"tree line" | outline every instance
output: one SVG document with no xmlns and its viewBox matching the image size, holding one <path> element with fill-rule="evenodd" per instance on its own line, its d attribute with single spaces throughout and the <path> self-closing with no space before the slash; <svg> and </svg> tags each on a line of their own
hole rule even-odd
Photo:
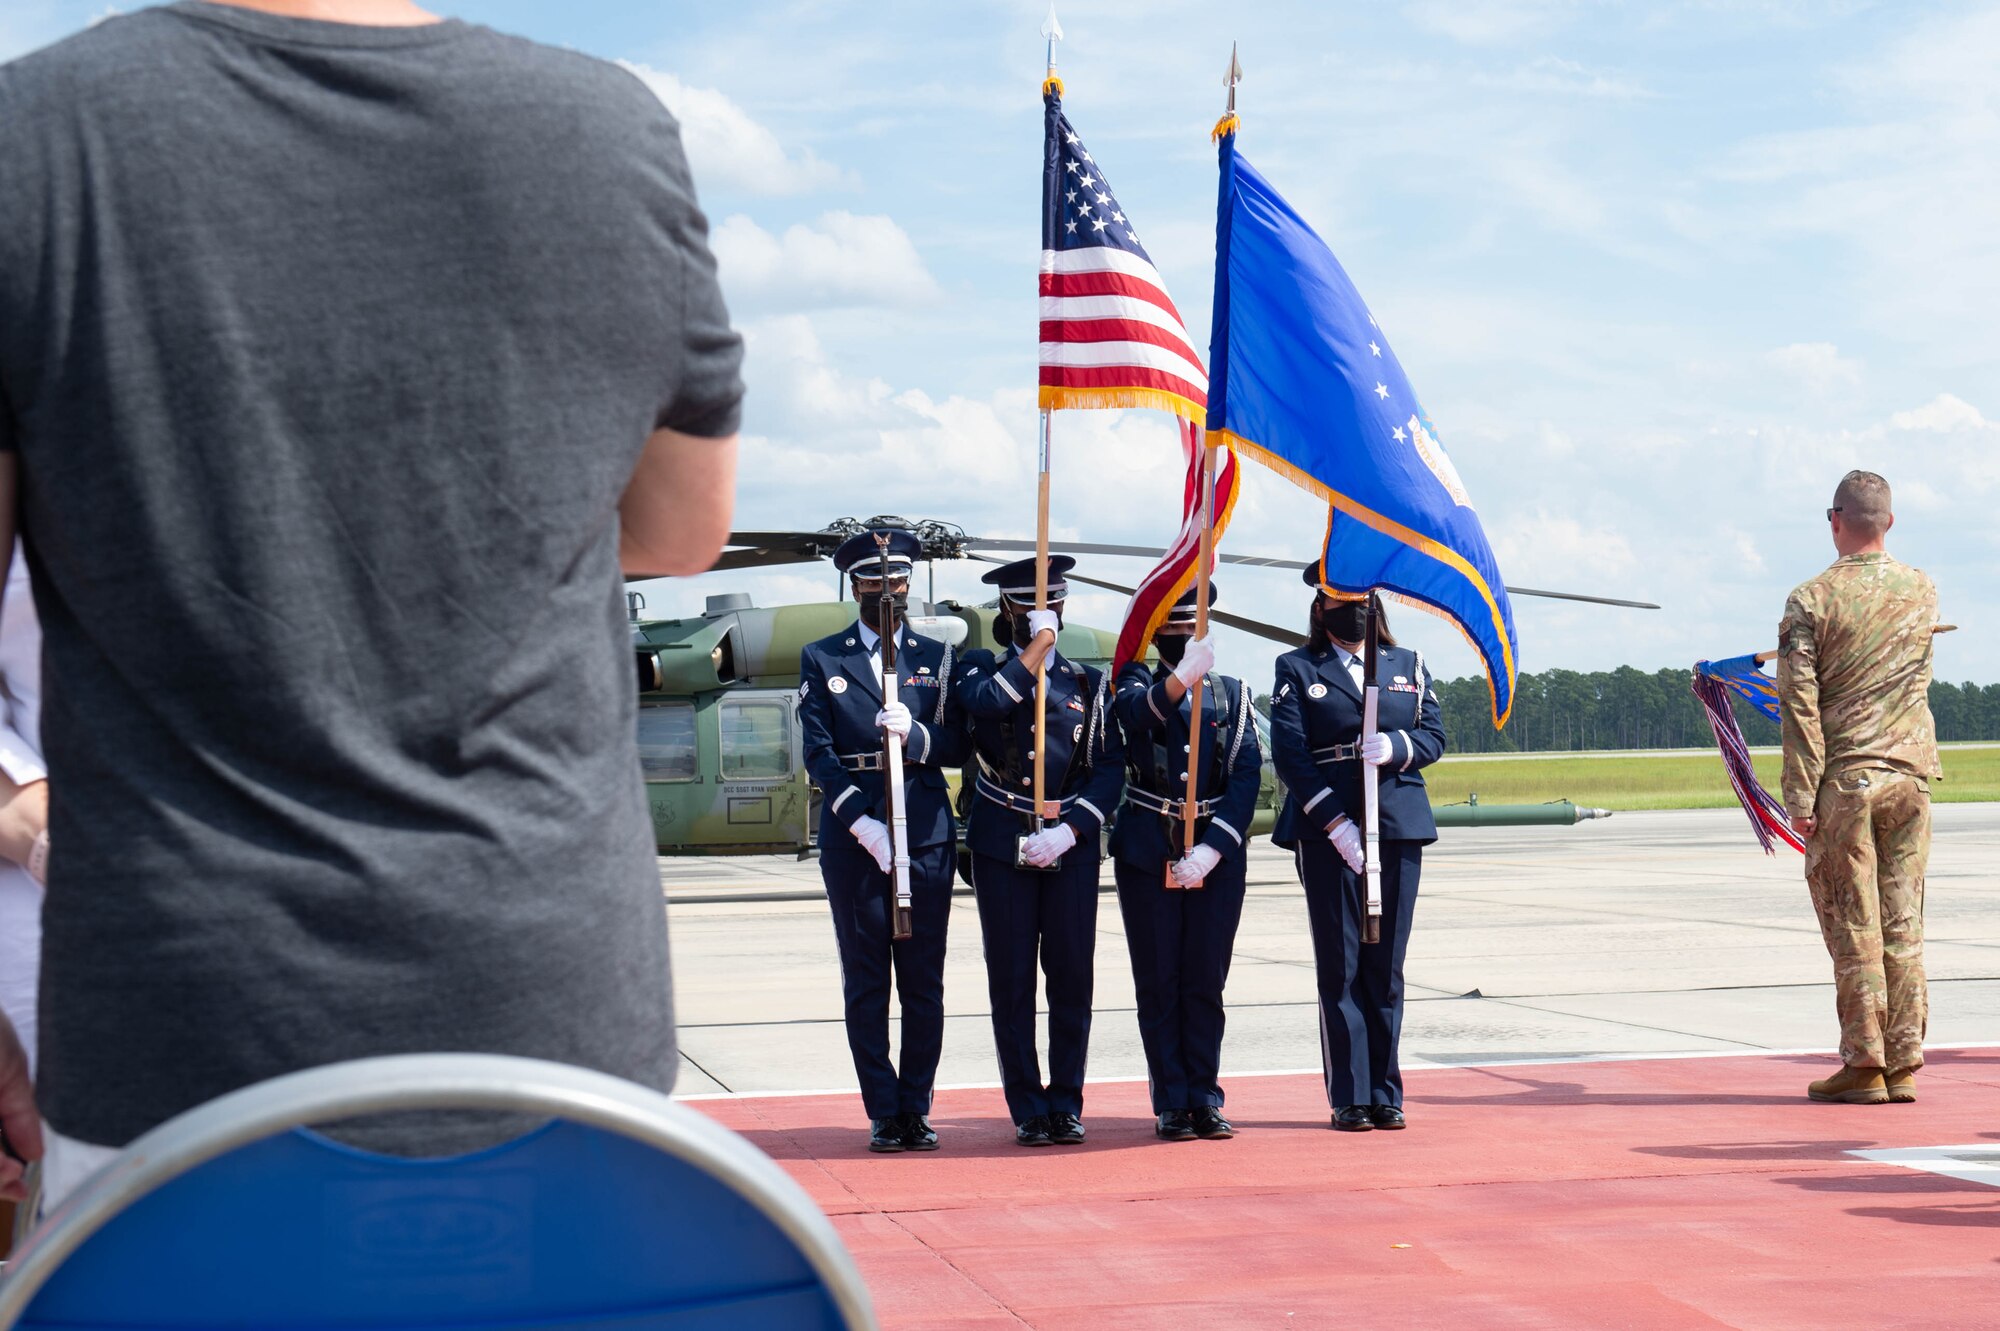
<svg viewBox="0 0 2000 1331">
<path fill-rule="evenodd" d="M 1690 672 L 1685 668 L 1667 668 L 1648 673 L 1627 665 L 1612 671 L 1579 672 L 1559 669 L 1519 675 L 1513 714 L 1504 732 L 1493 730 L 1489 688 L 1482 675 L 1436 682 L 1451 750 L 1460 753 L 1561 751 L 1707 747 L 1715 742 L 1704 709 L 1689 688 Z M 1940 741 L 2000 740 L 2000 685 L 1932 683 L 1930 699 Z M 1779 727 L 1740 699 L 1733 699 L 1737 721 L 1751 746 L 1780 744 Z"/>
</svg>

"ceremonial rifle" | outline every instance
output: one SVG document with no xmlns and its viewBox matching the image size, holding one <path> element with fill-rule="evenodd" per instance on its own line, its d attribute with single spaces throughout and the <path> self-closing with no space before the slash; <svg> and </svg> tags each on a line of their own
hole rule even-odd
<svg viewBox="0 0 2000 1331">
<path fill-rule="evenodd" d="M 1361 772 L 1364 802 L 1364 873 L 1366 910 L 1362 938 L 1363 943 L 1379 943 L 1382 908 L 1380 827 L 1379 810 L 1379 769 L 1365 759 L 1365 754 L 1377 733 L 1380 689 L 1376 679 L 1379 638 L 1376 594 L 1371 591 L 1367 600 L 1365 640 L 1363 659 L 1364 708 L 1360 742 L 1362 749 Z"/>
<path fill-rule="evenodd" d="M 897 941 L 913 937 L 911 878 L 903 765 L 904 754 L 901 739 L 883 728 L 885 796 L 891 838 L 892 872 L 895 895 L 892 937 Z M 889 576 L 889 533 L 879 531 L 873 536 L 881 555 L 882 583 L 878 601 L 878 631 L 881 649 L 881 690 L 884 708 L 898 704 L 898 680 L 897 641 L 901 626 L 896 621 Z"/>
</svg>

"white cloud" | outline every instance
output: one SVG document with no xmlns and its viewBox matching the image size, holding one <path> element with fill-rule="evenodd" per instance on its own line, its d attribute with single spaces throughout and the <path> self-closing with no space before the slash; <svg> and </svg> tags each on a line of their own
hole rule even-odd
<svg viewBox="0 0 2000 1331">
<path fill-rule="evenodd" d="M 791 195 L 853 185 L 852 177 L 835 165 L 821 161 L 807 148 L 789 153 L 776 135 L 719 90 L 688 86 L 673 74 L 629 61 L 618 62 L 644 82 L 681 121 L 684 143 L 697 186 L 705 190 L 732 190 L 759 196 Z"/>
<path fill-rule="evenodd" d="M 1767 353 L 1764 360 L 1771 366 L 1795 378 L 1811 390 L 1821 392 L 1839 386 L 1852 386 L 1861 382 L 1861 361 L 1841 356 L 1836 345 L 1824 342 L 1790 344 Z"/>
<path fill-rule="evenodd" d="M 1945 393 L 1919 408 L 1893 413 L 1889 422 L 1897 430 L 1950 431 L 1968 429 L 1992 432 L 1995 426 L 1986 420 L 1978 409 L 1953 394 Z"/>
<path fill-rule="evenodd" d="M 823 214 L 815 224 L 796 223 L 776 237 L 745 215 L 730 215 L 713 233 L 711 241 L 732 307 L 796 310 L 809 307 L 871 305 L 910 306 L 932 302 L 939 294 L 937 286 L 906 232 L 889 217 L 834 211 Z"/>
</svg>

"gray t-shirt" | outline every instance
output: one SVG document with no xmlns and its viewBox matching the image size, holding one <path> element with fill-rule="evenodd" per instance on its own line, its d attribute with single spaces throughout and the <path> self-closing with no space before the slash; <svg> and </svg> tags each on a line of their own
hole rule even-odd
<svg viewBox="0 0 2000 1331">
<path fill-rule="evenodd" d="M 639 81 L 614 66 L 461 23 L 386 29 L 287 19 L 211 4 L 180 4 L 117 18 L 0 69 L 0 447 L 19 454 L 23 525 L 47 637 L 44 727 L 53 799 L 43 992 L 41 1102 L 57 1131 L 113 1145 L 208 1097 L 306 1065 L 404 1051 L 498 1051 L 584 1064 L 665 1089 L 676 1071 L 665 918 L 634 736 L 634 685 L 618 568 L 616 506 L 650 430 L 723 437 L 738 427 L 740 342 L 729 327 L 675 122 Z"/>
</svg>

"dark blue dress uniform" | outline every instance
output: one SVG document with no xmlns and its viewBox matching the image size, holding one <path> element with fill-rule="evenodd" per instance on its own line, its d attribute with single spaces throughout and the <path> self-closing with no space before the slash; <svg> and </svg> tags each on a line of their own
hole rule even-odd
<svg viewBox="0 0 2000 1331">
<path fill-rule="evenodd" d="M 1379 943 L 1361 943 L 1366 886 L 1329 841 L 1327 834 L 1341 814 L 1363 827 L 1362 763 L 1356 751 L 1362 727 L 1363 695 L 1338 646 L 1323 650 L 1297 649 L 1278 658 L 1271 707 L 1272 761 L 1286 792 L 1272 840 L 1293 852 L 1307 900 L 1317 971 L 1326 1091 L 1331 1107 L 1403 1104 L 1397 1050 L 1402 1016 L 1403 970 L 1419 881 L 1422 847 L 1436 839 L 1436 826 L 1420 769 L 1440 758 L 1447 744 L 1438 702 L 1420 654 L 1397 646 L 1378 649 L 1378 731 L 1391 738 L 1392 759 L 1378 770 L 1383 910 Z"/>
<path fill-rule="evenodd" d="M 1032 797 L 1035 677 L 1011 647 L 1000 660 L 982 649 L 965 653 L 953 684 L 970 722 L 976 766 L 963 775 L 973 786 L 966 836 L 987 964 L 993 1027 L 1007 1105 L 1017 1127 L 1054 1114 L 1081 1115 L 1093 991 L 1101 834 L 1124 784 L 1123 745 L 1110 713 L 1108 683 L 1099 670 L 1048 654 L 1046 798 L 1060 802 L 1062 822 L 1076 832 L 1077 842 L 1051 870 L 1016 866 L 1017 838 L 1038 828 Z M 1049 1034 L 1049 1080 L 1043 1081 L 1037 1050 L 1037 956 L 1046 979 Z M 1019 571 L 1010 565 L 987 580 Z"/>
<path fill-rule="evenodd" d="M 1154 1113 L 1224 1106 L 1218 1075 L 1224 1024 L 1223 992 L 1244 901 L 1248 832 L 1257 797 L 1262 763 L 1248 689 L 1236 678 L 1211 674 L 1204 683 L 1200 727 L 1197 844 L 1211 846 L 1222 858 L 1197 890 L 1164 887 L 1167 866 L 1183 856 L 1183 813 L 1192 713 L 1190 697 L 1169 703 L 1164 686 L 1172 672 L 1131 662 L 1119 672 L 1113 708 L 1126 750 L 1127 785 L 1110 846 L 1133 970 L 1139 1022 Z"/>
<path fill-rule="evenodd" d="M 943 1035 L 943 972 L 956 850 L 956 830 L 943 769 L 964 763 L 970 743 L 950 682 L 954 664 L 951 648 L 898 624 L 898 691 L 914 719 L 904 747 L 905 808 L 912 888 L 912 938 L 893 941 L 894 881 L 852 835 L 851 828 L 864 815 L 888 822 L 882 761 L 884 733 L 875 723 L 883 703 L 874 632 L 860 622 L 802 648 L 798 702 L 807 769 L 824 796 L 819 831 L 820 857 L 842 968 L 846 1030 L 866 1110 L 871 1120 L 928 1114 Z M 888 1018 L 892 968 L 902 1016 L 900 1069 L 890 1060 Z"/>
</svg>

